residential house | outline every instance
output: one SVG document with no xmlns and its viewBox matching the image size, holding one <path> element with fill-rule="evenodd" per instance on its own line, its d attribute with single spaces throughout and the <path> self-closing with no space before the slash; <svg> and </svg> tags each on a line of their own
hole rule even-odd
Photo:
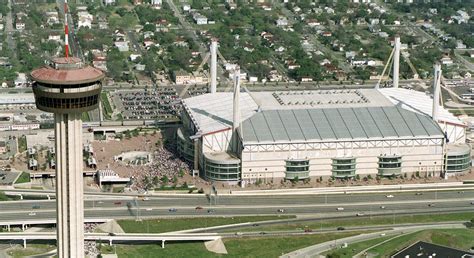
<svg viewBox="0 0 474 258">
<path fill-rule="evenodd" d="M 285 17 L 279 17 L 276 21 L 276 25 L 280 27 L 287 26 L 288 26 L 288 19 Z"/>
<path fill-rule="evenodd" d="M 48 40 L 51 41 L 61 42 L 61 35 L 57 33 L 52 33 L 48 36 Z"/>
<path fill-rule="evenodd" d="M 196 24 L 199 25 L 203 25 L 207 24 L 207 17 L 204 16 L 199 13 L 197 13 L 197 12 L 193 14 L 193 18 Z"/>
<path fill-rule="evenodd" d="M 440 59 L 440 60 L 443 65 L 445 65 L 449 66 L 454 64 L 453 60 L 448 56 L 445 56 Z"/>
<path fill-rule="evenodd" d="M 78 28 L 85 27 L 83 28 L 88 28 L 90 29 L 92 27 L 93 15 L 86 11 L 79 11 L 77 15 L 78 15 Z"/>
<path fill-rule="evenodd" d="M 154 9 L 161 9 L 162 4 L 162 0 L 151 0 L 151 4 Z"/>
<path fill-rule="evenodd" d="M 139 54 L 130 54 L 129 59 L 130 61 L 135 62 L 137 59 L 143 57 Z"/>
<path fill-rule="evenodd" d="M 107 71 L 107 65 L 106 56 L 102 54 L 98 55 L 94 55 L 92 63 L 92 65 L 96 68 L 100 69 L 104 71 Z"/>
<path fill-rule="evenodd" d="M 20 17 L 17 17 L 15 24 L 15 29 L 20 31 L 25 29 L 25 24 L 24 20 Z"/>
<path fill-rule="evenodd" d="M 49 11 L 45 13 L 46 19 L 46 21 L 50 26 L 56 24 L 60 23 L 59 16 L 58 12 L 56 11 Z"/>
<path fill-rule="evenodd" d="M 128 52 L 130 50 L 129 47 L 129 42 L 127 41 L 115 41 L 114 44 L 115 48 L 116 46 L 120 52 Z"/>
<path fill-rule="evenodd" d="M 178 70 L 180 71 L 175 71 L 173 75 L 174 75 L 174 78 L 175 84 L 180 85 L 187 84 L 191 83 L 192 75 L 183 70 Z"/>
<path fill-rule="evenodd" d="M 137 64 L 134 66 L 135 70 L 140 71 L 144 71 L 146 67 L 146 65 L 144 64 Z"/>
<path fill-rule="evenodd" d="M 321 22 L 317 21 L 319 20 L 313 19 L 308 19 L 306 22 L 308 26 L 313 27 L 322 25 L 321 24 Z"/>
</svg>

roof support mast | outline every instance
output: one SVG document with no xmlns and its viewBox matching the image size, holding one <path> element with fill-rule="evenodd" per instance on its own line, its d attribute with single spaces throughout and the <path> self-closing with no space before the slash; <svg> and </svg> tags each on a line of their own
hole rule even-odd
<svg viewBox="0 0 474 258">
<path fill-rule="evenodd" d="M 439 106 L 440 106 L 439 101 L 440 100 L 441 76 L 442 72 L 440 63 L 438 62 L 434 64 L 434 68 L 433 89 L 433 99 L 432 118 L 435 122 L 436 121 L 438 120 Z"/>
<path fill-rule="evenodd" d="M 400 36 L 398 35 L 395 36 L 394 45 L 394 51 L 393 70 L 393 86 L 394 88 L 398 88 L 399 86 L 399 73 L 400 55 L 400 51 L 401 47 Z"/>
<path fill-rule="evenodd" d="M 69 32 L 68 25 L 68 7 L 67 0 L 64 0 L 64 24 L 65 42 L 65 57 L 68 58 L 69 56 L 69 51 L 68 36 Z"/>
</svg>

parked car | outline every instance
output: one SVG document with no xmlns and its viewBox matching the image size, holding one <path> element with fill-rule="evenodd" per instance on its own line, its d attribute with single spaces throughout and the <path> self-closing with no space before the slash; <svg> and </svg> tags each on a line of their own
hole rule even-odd
<svg viewBox="0 0 474 258">
<path fill-rule="evenodd" d="M 337 230 L 341 231 L 346 229 L 343 227 L 339 227 L 338 226 Z"/>
<path fill-rule="evenodd" d="M 117 201 L 113 203 L 116 205 L 121 205 L 123 203 L 121 201 Z"/>
<path fill-rule="evenodd" d="M 31 207 L 34 209 L 40 209 L 40 205 L 36 204 Z"/>
<path fill-rule="evenodd" d="M 283 209 L 278 209 L 277 212 L 282 213 L 286 211 Z"/>
<path fill-rule="evenodd" d="M 395 196 L 393 195 L 386 195 L 386 198 L 393 198 Z"/>
<path fill-rule="evenodd" d="M 178 210 L 175 208 L 171 208 L 167 211 L 171 212 L 175 212 Z"/>
<path fill-rule="evenodd" d="M 204 208 L 200 206 L 198 206 L 194 209 L 197 210 L 202 210 Z"/>
<path fill-rule="evenodd" d="M 343 207 L 339 207 L 338 206 L 337 211 L 343 211 L 345 209 Z"/>
<path fill-rule="evenodd" d="M 304 232 L 312 232 L 312 229 L 308 228 L 304 229 Z"/>
</svg>

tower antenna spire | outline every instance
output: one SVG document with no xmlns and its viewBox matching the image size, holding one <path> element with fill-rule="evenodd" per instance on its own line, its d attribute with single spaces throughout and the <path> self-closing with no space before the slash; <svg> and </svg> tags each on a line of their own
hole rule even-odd
<svg viewBox="0 0 474 258">
<path fill-rule="evenodd" d="M 68 23 L 68 7 L 67 0 L 64 0 L 64 24 L 65 42 L 65 57 L 68 58 L 69 56 L 69 49 L 68 36 L 69 32 Z"/>
</svg>

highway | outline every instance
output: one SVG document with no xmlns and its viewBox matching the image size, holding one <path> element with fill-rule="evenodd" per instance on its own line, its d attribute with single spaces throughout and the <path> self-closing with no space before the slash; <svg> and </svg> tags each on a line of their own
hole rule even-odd
<svg viewBox="0 0 474 258">
<path fill-rule="evenodd" d="M 284 215 L 288 214 L 317 216 L 321 217 L 352 216 L 361 213 L 367 216 L 380 214 L 393 215 L 399 213 L 458 211 L 474 211 L 474 206 L 470 203 L 474 201 L 474 190 L 464 190 L 462 191 L 442 191 L 424 192 L 419 195 L 415 192 L 387 193 L 330 194 L 324 195 L 296 195 L 262 196 L 234 196 L 230 195 L 213 198 L 211 202 L 204 196 L 173 196 L 147 197 L 147 201 L 134 201 L 132 197 L 113 197 L 90 200 L 85 201 L 85 218 L 126 218 L 133 219 L 137 218 L 170 217 L 212 216 L 265 215 Z M 23 200 L 23 201 L 0 202 L 0 223 L 13 222 L 55 218 L 55 200 Z M 170 207 L 177 211 L 169 211 Z M 395 196 L 388 199 L 387 195 Z M 285 211 L 279 212 L 279 208 Z M 196 207 L 203 207 L 197 210 Z"/>
</svg>

